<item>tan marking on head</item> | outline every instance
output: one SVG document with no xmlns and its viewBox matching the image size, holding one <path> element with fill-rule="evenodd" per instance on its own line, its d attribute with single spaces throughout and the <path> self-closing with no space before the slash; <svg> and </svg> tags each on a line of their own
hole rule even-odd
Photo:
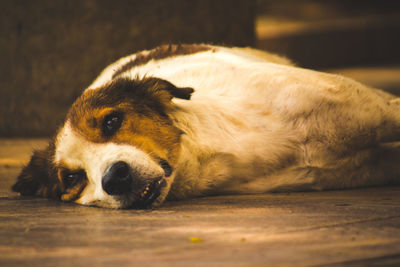
<svg viewBox="0 0 400 267">
<path fill-rule="evenodd" d="M 67 188 L 65 192 L 61 195 L 61 200 L 64 201 L 68 202 L 73 201 L 79 198 L 83 190 L 86 186 L 87 184 L 87 180 L 84 179 L 79 182 L 73 187 L 71 188 Z"/>
<path fill-rule="evenodd" d="M 57 177 L 60 182 L 62 186 L 61 200 L 66 202 L 73 201 L 79 198 L 81 193 L 84 189 L 86 186 L 88 182 L 86 176 L 83 176 L 76 182 L 71 186 L 67 186 L 63 178 L 63 176 L 69 173 L 73 173 L 77 171 L 70 167 L 64 162 L 61 162 L 56 166 L 57 170 Z"/>
</svg>

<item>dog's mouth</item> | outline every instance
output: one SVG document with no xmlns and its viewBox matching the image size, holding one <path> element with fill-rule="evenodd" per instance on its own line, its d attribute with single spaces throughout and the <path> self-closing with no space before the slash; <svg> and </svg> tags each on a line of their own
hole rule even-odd
<svg viewBox="0 0 400 267">
<path fill-rule="evenodd" d="M 164 188 L 167 184 L 166 180 L 162 177 L 150 182 L 149 182 L 144 186 L 142 188 L 137 194 L 136 198 L 133 202 L 128 208 L 139 209 L 146 209 L 151 208 L 152 205 L 157 199 L 160 196 L 162 188 Z"/>
</svg>

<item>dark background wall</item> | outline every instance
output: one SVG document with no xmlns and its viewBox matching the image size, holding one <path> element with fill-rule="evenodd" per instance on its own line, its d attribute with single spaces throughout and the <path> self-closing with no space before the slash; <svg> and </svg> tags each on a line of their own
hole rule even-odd
<svg viewBox="0 0 400 267">
<path fill-rule="evenodd" d="M 65 113 L 72 102 L 106 65 L 121 57 L 142 49 L 149 49 L 163 43 L 182 43 L 205 42 L 241 46 L 254 44 L 254 1 L 226 0 L 148 0 L 144 1 L 132 0 L 86 0 L 82 1 L 68 0 L 5 0 L 0 2 L 0 136 L 40 136 L 52 134 L 63 119 Z"/>
<path fill-rule="evenodd" d="M 205 42 L 209 43 L 242 46 L 253 46 L 281 54 L 290 58 L 300 66 L 311 68 L 325 68 L 354 66 L 400 64 L 400 0 L 202 0 L 62 0 L 0 0 L 0 137 L 37 136 L 51 136 L 62 122 L 68 108 L 74 100 L 105 66 L 121 57 L 142 49 L 150 49 L 160 44 Z"/>
<path fill-rule="evenodd" d="M 257 0 L 259 18 L 257 26 L 258 36 L 256 43 L 257 47 L 285 55 L 300 65 L 309 68 L 329 68 L 336 67 L 361 66 L 383 64 L 398 64 L 400 60 L 400 9 L 400 0 L 261 0 Z"/>
</svg>

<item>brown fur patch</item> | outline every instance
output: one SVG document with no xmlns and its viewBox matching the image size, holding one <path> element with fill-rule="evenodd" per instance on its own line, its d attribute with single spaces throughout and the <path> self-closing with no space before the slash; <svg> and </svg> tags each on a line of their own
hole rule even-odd
<svg viewBox="0 0 400 267">
<path fill-rule="evenodd" d="M 160 79 L 154 78 L 149 78 L 142 80 L 137 80 L 119 79 L 108 85 L 102 88 L 86 91 L 72 106 L 66 118 L 71 121 L 71 125 L 83 136 L 89 141 L 98 143 L 109 142 L 129 144 L 145 151 L 155 159 L 162 158 L 173 164 L 177 159 L 179 147 L 181 131 L 174 127 L 167 114 L 172 97 L 169 87 L 174 85 Z M 110 136 L 103 134 L 102 129 L 106 117 L 113 113 L 117 113 L 122 114 L 123 121 L 120 127 L 116 133 Z M 174 90 L 179 90 L 179 88 L 174 87 Z"/>
<path fill-rule="evenodd" d="M 156 48 L 148 52 L 143 52 L 137 53 L 135 58 L 122 66 L 114 72 L 112 77 L 113 79 L 117 77 L 126 71 L 134 67 L 146 64 L 147 63 L 152 60 L 158 60 L 163 59 L 169 57 L 184 55 L 193 54 L 200 52 L 207 51 L 213 48 L 207 45 L 195 44 L 181 44 L 179 45 L 163 45 Z"/>
</svg>

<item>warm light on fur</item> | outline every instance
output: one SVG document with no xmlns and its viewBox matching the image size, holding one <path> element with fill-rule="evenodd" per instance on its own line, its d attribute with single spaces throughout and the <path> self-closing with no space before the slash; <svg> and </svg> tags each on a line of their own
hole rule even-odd
<svg viewBox="0 0 400 267">
<path fill-rule="evenodd" d="M 298 68 L 283 58 L 250 48 L 230 48 L 202 45 L 184 45 L 180 46 L 166 46 L 128 56 L 107 67 L 101 74 L 75 102 L 68 113 L 65 123 L 47 149 L 34 154 L 30 163 L 22 172 L 13 188 L 22 194 L 56 198 L 81 204 L 115 208 L 146 208 L 158 205 L 166 199 L 179 199 L 214 194 L 243 194 L 282 191 L 337 189 L 398 183 L 400 149 L 393 142 L 400 141 L 400 101 L 394 96 L 379 90 L 370 88 L 345 77 Z"/>
</svg>

